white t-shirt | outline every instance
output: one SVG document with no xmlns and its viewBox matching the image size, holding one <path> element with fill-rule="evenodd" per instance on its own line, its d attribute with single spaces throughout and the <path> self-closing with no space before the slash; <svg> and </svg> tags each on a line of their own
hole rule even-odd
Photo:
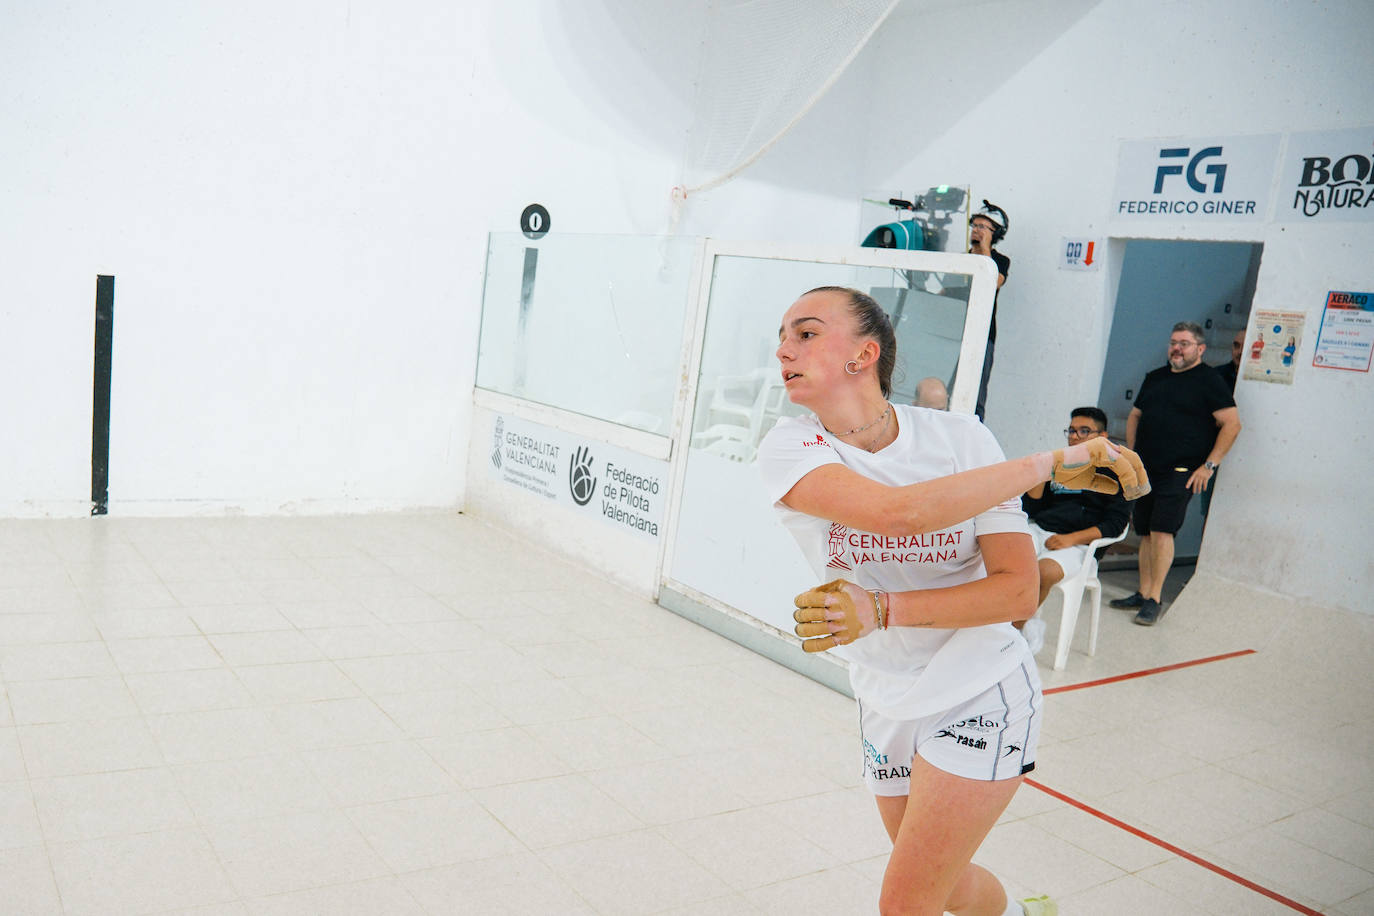
<svg viewBox="0 0 1374 916">
<path fill-rule="evenodd" d="M 898 439 L 875 454 L 849 445 L 827 434 L 815 415 L 781 419 L 760 444 L 758 461 L 768 494 L 821 582 L 842 577 L 865 588 L 895 592 L 954 586 L 987 576 L 976 539 L 978 535 L 1029 531 L 1017 496 L 963 523 L 931 533 L 883 537 L 789 509 L 779 501 L 807 473 L 826 464 L 841 463 L 867 478 L 894 486 L 911 484 L 1006 460 L 993 435 L 975 417 L 909 406 L 895 406 L 899 427 Z M 832 650 L 850 661 L 850 679 L 856 695 L 867 706 L 894 718 L 917 718 L 947 709 L 982 692 L 1030 657 L 1026 643 L 1010 623 L 955 629 L 893 627 Z"/>
</svg>

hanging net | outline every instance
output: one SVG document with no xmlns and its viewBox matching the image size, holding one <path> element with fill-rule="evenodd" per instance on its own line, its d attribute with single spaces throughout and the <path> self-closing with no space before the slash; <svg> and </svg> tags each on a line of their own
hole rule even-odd
<svg viewBox="0 0 1374 916">
<path fill-rule="evenodd" d="M 900 0 L 717 0 L 710 6 L 687 151 L 684 185 L 675 192 L 680 195 L 714 188 L 732 179 L 775 145 L 819 100 L 838 79 Z"/>
</svg>

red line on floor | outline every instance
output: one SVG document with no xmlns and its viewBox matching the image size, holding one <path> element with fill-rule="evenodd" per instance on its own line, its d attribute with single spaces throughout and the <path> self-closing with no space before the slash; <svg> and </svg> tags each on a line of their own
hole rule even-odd
<svg viewBox="0 0 1374 916">
<path fill-rule="evenodd" d="M 1153 668 L 1082 683 L 1049 688 L 1041 691 L 1046 695 L 1104 685 L 1202 664 L 1255 654 L 1256 650 L 1246 649 L 1220 655 Z"/>
<path fill-rule="evenodd" d="M 1025 783 L 1043 792 L 1187 860 L 1307 916 L 1321 916 L 1320 912 L 1294 901 L 1210 862 L 1115 818 L 1103 812 L 1033 780 L 1026 777 Z"/>
</svg>

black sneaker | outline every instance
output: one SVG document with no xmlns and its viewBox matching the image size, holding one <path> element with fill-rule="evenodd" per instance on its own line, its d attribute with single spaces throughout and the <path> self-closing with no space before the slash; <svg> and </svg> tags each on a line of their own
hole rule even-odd
<svg viewBox="0 0 1374 916">
<path fill-rule="evenodd" d="M 1133 619 L 1133 623 L 1144 626 L 1154 626 L 1164 614 L 1164 607 L 1154 599 L 1144 599 L 1140 609 Z"/>
<path fill-rule="evenodd" d="M 1136 609 L 1141 608 L 1144 604 L 1145 600 L 1139 591 L 1125 598 L 1114 599 L 1109 602 L 1110 607 L 1121 609 Z"/>
</svg>

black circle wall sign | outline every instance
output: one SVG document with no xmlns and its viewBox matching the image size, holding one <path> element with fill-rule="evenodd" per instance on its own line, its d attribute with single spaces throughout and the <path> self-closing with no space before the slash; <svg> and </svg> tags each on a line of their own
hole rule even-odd
<svg viewBox="0 0 1374 916">
<path fill-rule="evenodd" d="M 521 215 L 521 230 L 526 237 L 532 239 L 542 238 L 549 231 L 551 224 L 550 216 L 546 208 L 539 204 L 531 204 L 525 208 Z"/>
</svg>

